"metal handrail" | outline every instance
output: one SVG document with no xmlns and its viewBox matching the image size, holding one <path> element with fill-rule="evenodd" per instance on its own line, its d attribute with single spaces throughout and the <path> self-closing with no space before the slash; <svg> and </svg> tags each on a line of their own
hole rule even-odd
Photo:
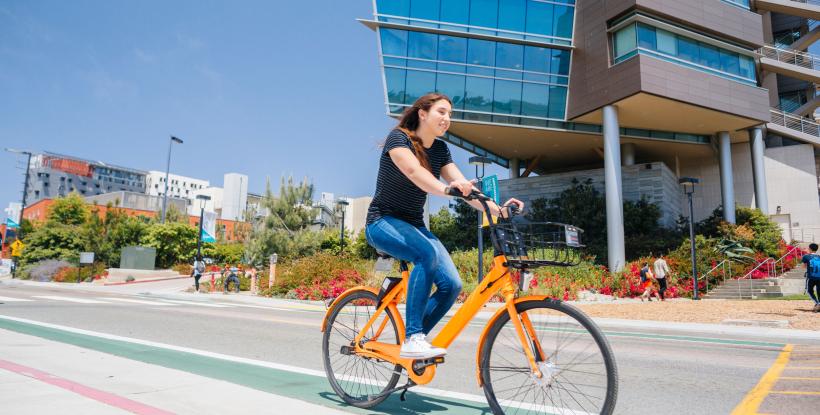
<svg viewBox="0 0 820 415">
<path fill-rule="evenodd" d="M 748 272 L 742 277 L 739 278 L 739 280 L 746 279 L 748 276 L 750 288 L 750 294 L 754 299 L 754 295 L 752 294 L 754 285 L 753 283 L 754 279 L 750 277 L 752 273 L 753 273 L 762 266 L 769 263 L 774 263 L 774 260 L 771 258 L 767 258 L 761 262 L 754 268 Z M 768 278 L 773 278 L 772 271 L 773 267 L 766 269 Z M 739 281 L 737 285 L 738 287 L 738 292 L 739 298 L 742 298 L 741 290 L 740 285 L 741 285 Z"/>
<path fill-rule="evenodd" d="M 709 288 L 709 284 L 708 279 L 709 275 L 719 268 L 721 268 L 722 275 L 721 284 L 725 282 L 726 276 L 726 269 L 727 263 L 731 270 L 731 260 L 725 259 L 711 269 L 702 275 L 702 277 L 706 282 L 706 291 L 708 294 Z"/>
<path fill-rule="evenodd" d="M 777 275 L 781 275 L 784 273 L 785 265 L 784 259 L 789 255 L 795 251 L 803 251 L 797 246 L 793 246 L 792 248 L 788 250 L 785 254 L 775 261 L 775 272 Z M 777 264 L 780 263 L 780 272 L 781 273 L 777 274 Z"/>
<path fill-rule="evenodd" d="M 748 272 L 742 277 L 738 278 L 739 279 L 744 279 L 749 278 L 751 281 L 751 274 L 753 273 L 762 266 L 768 263 L 775 263 L 774 259 L 770 258 L 766 258 L 765 260 L 760 262 L 758 265 Z M 767 269 L 767 273 L 771 278 L 772 271 L 771 269 Z"/>
<path fill-rule="evenodd" d="M 806 118 L 790 113 L 773 108 L 770 109 L 771 121 L 773 123 L 809 135 L 820 137 L 820 125 L 816 122 Z"/>
<path fill-rule="evenodd" d="M 763 47 L 757 50 L 757 53 L 763 57 L 770 58 L 787 64 L 794 65 L 813 70 L 818 67 L 820 67 L 820 57 L 806 52 L 772 45 L 764 45 Z"/>
</svg>

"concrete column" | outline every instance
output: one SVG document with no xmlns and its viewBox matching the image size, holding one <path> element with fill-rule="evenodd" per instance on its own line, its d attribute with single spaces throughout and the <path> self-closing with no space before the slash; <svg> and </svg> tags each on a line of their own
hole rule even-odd
<svg viewBox="0 0 820 415">
<path fill-rule="evenodd" d="M 766 182 L 766 176 L 764 164 L 764 158 L 765 146 L 763 140 L 763 133 L 762 128 L 758 127 L 749 130 L 749 136 L 750 140 L 752 164 L 754 183 L 755 199 L 757 208 L 764 214 L 769 215 Z"/>
<path fill-rule="evenodd" d="M 620 145 L 622 165 L 625 166 L 631 166 L 635 164 L 635 143 L 624 143 Z"/>
<path fill-rule="evenodd" d="M 625 264 L 624 230 L 623 219 L 623 209 L 620 144 L 618 113 L 616 106 L 603 106 L 604 165 L 607 226 L 608 261 L 610 271 L 615 272 L 622 270 Z"/>
<path fill-rule="evenodd" d="M 512 158 L 510 159 L 509 160 L 509 178 L 513 179 L 515 178 L 519 178 L 520 176 L 520 160 L 517 158 Z"/>
<path fill-rule="evenodd" d="M 719 146 L 719 156 L 722 202 L 725 221 L 734 224 L 736 223 L 735 212 L 735 203 L 733 183 L 733 177 L 731 155 L 731 147 L 730 136 L 728 132 L 724 131 L 718 133 Z"/>
</svg>

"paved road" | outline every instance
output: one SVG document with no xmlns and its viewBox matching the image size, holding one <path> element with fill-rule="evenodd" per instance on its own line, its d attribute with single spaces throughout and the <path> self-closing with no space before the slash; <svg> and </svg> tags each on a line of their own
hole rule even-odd
<svg viewBox="0 0 820 415">
<path fill-rule="evenodd" d="M 151 363 L 197 372 L 205 365 L 214 368 L 204 375 L 252 387 L 269 387 L 277 393 L 357 413 L 363 412 L 339 406 L 338 401 L 321 375 L 321 309 L 296 303 L 282 307 L 282 302 L 240 301 L 240 297 L 229 295 L 179 295 L 171 284 L 156 290 L 149 287 L 130 288 L 127 293 L 19 285 L 7 281 L 0 286 L 0 315 L 36 321 L 161 344 L 159 349 L 130 357 L 148 359 Z M 784 390 L 819 391 L 820 382 L 811 379 L 820 377 L 820 370 L 787 368 L 799 358 L 810 364 L 811 353 L 816 353 L 820 363 L 820 342 L 782 340 L 750 337 L 719 338 L 714 335 L 606 330 L 620 369 L 620 389 L 616 414 L 654 414 L 665 412 L 680 414 L 728 414 L 745 401 L 748 408 L 749 394 L 764 378 Z M 475 414 L 490 413 L 475 378 L 475 349 L 482 325 L 469 326 L 450 348 L 447 363 L 440 368 L 435 379 L 425 390 L 433 394 L 408 393 L 408 402 L 400 403 L 395 395 L 376 410 L 363 413 L 435 413 L 439 412 Z M 809 394 L 764 393 L 758 404 L 762 412 L 788 414 L 814 413 L 804 408 L 817 408 L 819 396 Z M 168 358 L 162 344 L 246 359 L 237 364 L 189 363 L 183 355 Z M 275 377 L 256 372 L 245 379 L 232 368 L 239 364 L 268 365 Z M 793 344 L 794 350 L 778 373 L 772 373 L 779 358 L 782 363 L 785 343 Z M 0 318 L 0 328 L 19 331 L 24 329 Z M 449 399 L 442 391 L 461 393 Z M 53 334 L 57 340 L 80 342 Z M 96 347 L 105 352 L 115 353 L 90 343 L 85 347 Z"/>
</svg>

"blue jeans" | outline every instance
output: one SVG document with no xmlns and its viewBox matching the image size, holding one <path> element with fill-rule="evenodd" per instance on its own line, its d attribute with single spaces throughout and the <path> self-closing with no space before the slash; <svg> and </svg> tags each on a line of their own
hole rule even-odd
<svg viewBox="0 0 820 415">
<path fill-rule="evenodd" d="M 452 306 L 461 291 L 462 284 L 455 266 L 447 251 L 438 239 L 426 227 L 417 227 L 397 218 L 386 216 L 368 225 L 365 230 L 368 243 L 375 248 L 395 258 L 414 263 L 409 279 L 406 306 L 406 336 L 418 333 L 428 334 Z M 430 295 L 432 284 L 436 284 L 436 292 Z"/>
</svg>

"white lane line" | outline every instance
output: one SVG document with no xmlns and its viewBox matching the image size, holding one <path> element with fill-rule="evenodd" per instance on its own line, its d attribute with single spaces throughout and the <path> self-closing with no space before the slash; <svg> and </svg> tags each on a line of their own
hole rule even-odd
<svg viewBox="0 0 820 415">
<path fill-rule="evenodd" d="M 126 298 L 104 297 L 100 299 L 106 300 L 126 302 L 130 303 L 150 305 L 159 306 L 177 306 L 178 304 L 169 303 L 165 302 L 157 302 L 153 301 L 141 300 Z"/>
<path fill-rule="evenodd" d="M 172 303 L 184 305 L 197 306 L 209 307 L 218 308 L 226 308 L 230 306 L 224 305 L 207 303 L 203 302 L 196 302 L 176 300 L 164 299 L 161 301 Z"/>
<path fill-rule="evenodd" d="M 0 297 L 0 301 L 5 302 L 27 302 L 34 301 L 29 299 L 16 298 L 1 296 Z"/>
<path fill-rule="evenodd" d="M 326 378 L 326 373 L 323 371 L 264 361 L 227 355 L 213 352 L 161 343 L 81 329 L 4 315 L 0 315 L 0 319 L 20 322 L 75 333 L 106 339 L 126 342 L 176 351 L 233 362 L 241 363 L 319 377 Z M 486 403 L 486 397 L 482 395 L 471 394 L 417 386 L 412 391 L 441 398 L 453 398 L 482 403 Z"/>
<path fill-rule="evenodd" d="M 93 300 L 80 298 L 57 296 L 33 296 L 33 298 L 37 298 L 54 300 L 72 302 L 86 304 L 109 304 L 105 301 Z"/>
</svg>

